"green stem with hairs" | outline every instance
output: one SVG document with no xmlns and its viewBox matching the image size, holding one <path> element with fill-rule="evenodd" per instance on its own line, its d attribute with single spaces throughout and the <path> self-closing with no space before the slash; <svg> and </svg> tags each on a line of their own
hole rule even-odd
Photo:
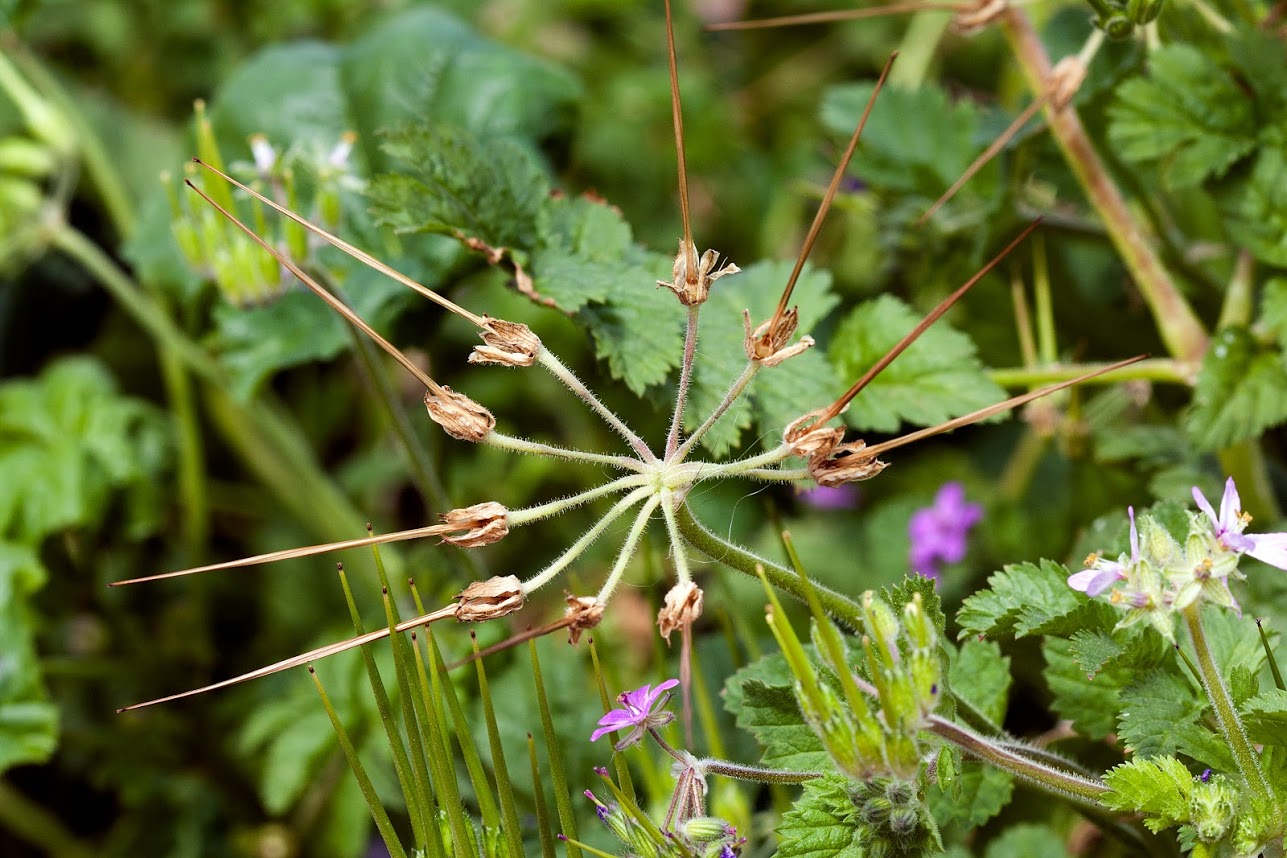
<svg viewBox="0 0 1287 858">
<path fill-rule="evenodd" d="M 1084 384 L 1116 384 L 1123 381 L 1143 380 L 1192 386 L 1195 382 L 1198 370 L 1198 364 L 1163 358 L 1143 360 L 1120 369 L 1108 375 L 1089 379 Z M 1103 368 L 1109 364 L 1056 363 L 1039 366 L 1006 368 L 990 370 L 988 374 L 992 381 L 1003 387 L 1034 387 L 1067 381 Z"/>
</svg>

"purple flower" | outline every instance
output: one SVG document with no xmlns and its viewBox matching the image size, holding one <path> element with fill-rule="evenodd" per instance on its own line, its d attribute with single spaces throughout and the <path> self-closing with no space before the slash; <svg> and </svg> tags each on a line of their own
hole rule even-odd
<svg viewBox="0 0 1287 858">
<path fill-rule="evenodd" d="M 1233 478 L 1227 480 L 1218 516 L 1209 502 L 1196 486 L 1191 490 L 1195 501 L 1212 522 L 1216 539 L 1222 546 L 1231 551 L 1247 554 L 1270 565 L 1287 570 L 1287 533 L 1249 534 L 1242 533 L 1253 517 L 1242 511 L 1240 500 Z"/>
<path fill-rule="evenodd" d="M 1118 561 L 1109 561 L 1096 554 L 1090 555 L 1086 561 L 1087 569 L 1074 574 L 1068 578 L 1068 584 L 1072 589 L 1080 591 L 1093 598 L 1100 595 L 1119 581 L 1126 579 L 1128 570 L 1138 564 L 1140 559 L 1139 539 L 1133 507 L 1128 507 L 1130 522 L 1130 539 L 1131 553 L 1129 561 L 1124 562 L 1121 556 Z"/>
<path fill-rule="evenodd" d="M 917 510 L 910 518 L 908 529 L 911 546 L 909 559 L 913 569 L 929 577 L 938 577 L 941 563 L 956 563 L 964 558 L 967 546 L 966 539 L 968 532 L 982 518 L 982 508 L 977 504 L 965 502 L 964 486 L 958 482 L 947 482 L 939 489 L 932 506 Z"/>
<path fill-rule="evenodd" d="M 661 683 L 654 689 L 648 683 L 636 690 L 619 694 L 618 701 L 624 708 L 610 710 L 598 721 L 599 728 L 592 733 L 590 741 L 595 741 L 606 733 L 630 727 L 631 731 L 613 747 L 619 751 L 639 741 L 648 729 L 663 726 L 674 719 L 675 715 L 663 708 L 670 699 L 669 689 L 676 687 L 679 683 L 675 678 Z"/>
<path fill-rule="evenodd" d="M 799 500 L 807 505 L 817 509 L 832 510 L 852 509 L 857 506 L 859 494 L 858 488 L 850 483 L 838 486 L 816 486 L 799 494 Z"/>
</svg>

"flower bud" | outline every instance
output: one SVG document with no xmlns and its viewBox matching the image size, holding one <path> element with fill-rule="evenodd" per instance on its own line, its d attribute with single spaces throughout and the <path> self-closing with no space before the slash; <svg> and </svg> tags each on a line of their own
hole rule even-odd
<svg viewBox="0 0 1287 858">
<path fill-rule="evenodd" d="M 862 594 L 861 603 L 866 634 L 877 644 L 881 664 L 886 667 L 891 667 L 897 663 L 899 659 L 897 640 L 900 628 L 897 618 L 887 604 L 872 591 L 868 590 Z"/>
<path fill-rule="evenodd" d="M 521 608 L 524 602 L 524 596 L 521 583 L 517 577 L 512 576 L 496 576 L 484 581 L 471 583 L 456 596 L 458 603 L 455 616 L 458 622 L 479 622 L 504 616 Z"/>
<path fill-rule="evenodd" d="M 519 367 L 531 366 L 535 361 L 542 347 L 540 339 L 527 325 L 523 324 L 488 318 L 480 335 L 484 342 L 483 346 L 476 346 L 468 359 L 470 363 L 491 364 Z"/>
<path fill-rule="evenodd" d="M 715 817 L 699 816 L 690 819 L 682 825 L 682 832 L 685 837 L 697 843 L 703 843 L 727 837 L 735 831 L 726 821 Z"/>
<path fill-rule="evenodd" d="M 776 318 L 776 325 L 772 318 L 760 325 L 752 331 L 750 312 L 744 310 L 744 351 L 749 360 L 757 362 L 766 367 L 773 367 L 813 346 L 815 341 L 809 336 L 803 336 L 795 345 L 787 346 L 798 324 L 798 310 L 794 306 Z"/>
<path fill-rule="evenodd" d="M 811 477 L 821 486 L 837 486 L 848 482 L 869 479 L 883 471 L 889 464 L 868 453 L 864 453 L 866 446 L 864 441 L 860 440 L 846 444 L 839 444 L 826 453 L 819 453 L 810 459 L 807 466 Z"/>
<path fill-rule="evenodd" d="M 441 534 L 442 542 L 468 548 L 493 544 L 508 534 L 507 509 L 497 502 L 485 502 L 468 507 L 449 511 L 439 515 L 444 527 L 450 528 L 452 532 Z"/>
<path fill-rule="evenodd" d="M 564 616 L 571 619 L 569 626 L 569 643 L 576 645 L 585 631 L 595 628 L 601 621 L 607 605 L 590 596 L 575 596 L 569 593 L 564 595 L 568 606 Z"/>
<path fill-rule="evenodd" d="M 464 395 L 451 390 L 447 385 L 441 385 L 437 391 L 432 390 L 425 392 L 424 403 L 431 418 L 437 423 L 451 436 L 460 440 L 480 442 L 495 428 L 495 418 L 487 409 Z"/>
<path fill-rule="evenodd" d="M 822 742 L 825 749 L 839 770 L 853 777 L 863 778 L 869 775 L 873 766 L 880 762 L 879 749 L 874 756 L 861 740 L 853 721 L 849 718 L 843 703 L 829 685 L 822 683 L 817 684 L 821 708 L 815 705 L 811 696 L 806 693 L 801 683 L 797 681 L 795 685 L 795 695 L 806 723 Z"/>
<path fill-rule="evenodd" d="M 909 643 L 914 650 L 931 650 L 935 648 L 937 641 L 937 634 L 933 624 L 923 610 L 923 602 L 919 593 L 915 593 L 911 602 L 904 606 L 903 613 L 903 626 L 906 632 Z"/>
<path fill-rule="evenodd" d="M 741 269 L 731 262 L 718 270 L 714 270 L 718 262 L 718 253 L 714 250 L 708 250 L 697 260 L 695 248 L 681 239 L 679 249 L 674 261 L 672 271 L 672 282 L 657 281 L 658 286 L 669 288 L 685 306 L 700 305 L 707 300 L 711 284 L 722 276 L 738 273 Z M 696 260 L 696 270 L 690 270 L 689 266 L 690 258 Z"/>
<path fill-rule="evenodd" d="M 1190 798 L 1190 821 L 1199 840 L 1209 843 L 1217 841 L 1225 835 L 1234 819 L 1238 802 L 1237 794 L 1224 778 L 1217 777 L 1205 782 L 1198 780 L 1193 783 Z"/>
<path fill-rule="evenodd" d="M 937 653 L 932 650 L 916 650 L 910 655 L 909 666 L 912 686 L 918 710 L 922 716 L 933 712 L 937 707 L 939 700 L 939 688 L 941 676 L 941 664 Z"/>
<path fill-rule="evenodd" d="M 52 174 L 57 167 L 57 158 L 51 148 L 28 138 L 15 136 L 0 140 L 0 173 L 12 174 L 31 179 L 42 179 Z"/>
<path fill-rule="evenodd" d="M 669 642 L 671 633 L 677 629 L 688 628 L 701 616 L 703 604 L 703 591 L 690 581 L 678 583 L 668 591 L 664 599 L 664 604 L 658 615 L 658 623 L 661 635 Z"/>
</svg>

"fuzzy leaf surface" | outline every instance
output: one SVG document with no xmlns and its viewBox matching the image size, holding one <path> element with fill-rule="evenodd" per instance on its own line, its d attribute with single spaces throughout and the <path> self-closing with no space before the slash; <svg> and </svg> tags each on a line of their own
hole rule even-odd
<svg viewBox="0 0 1287 858">
<path fill-rule="evenodd" d="M 1185 428 L 1193 442 L 1204 450 L 1213 450 L 1256 437 L 1268 428 L 1287 421 L 1287 400 L 1279 394 L 1287 387 L 1287 371 L 1281 351 L 1261 347 L 1247 328 L 1232 325 L 1216 334 L 1202 364 L 1191 408 L 1185 419 Z"/>
<path fill-rule="evenodd" d="M 775 831 L 779 839 L 778 858 L 862 858 L 869 853 L 862 846 L 867 836 L 863 826 L 857 820 L 857 810 L 847 794 L 845 778 L 837 776 L 830 776 L 805 783 L 802 795 L 783 816 Z"/>
<path fill-rule="evenodd" d="M 989 588 L 976 593 L 965 600 L 957 618 L 962 627 L 961 637 L 969 634 L 1021 637 L 1032 634 L 1059 634 L 1063 625 L 1059 621 L 1087 603 L 1085 598 L 1067 585 L 1068 570 L 1059 563 L 1043 559 L 1039 564 L 1027 563 L 1009 565 L 988 578 Z M 1079 626 L 1074 625 L 1066 630 L 1069 634 Z"/>
</svg>

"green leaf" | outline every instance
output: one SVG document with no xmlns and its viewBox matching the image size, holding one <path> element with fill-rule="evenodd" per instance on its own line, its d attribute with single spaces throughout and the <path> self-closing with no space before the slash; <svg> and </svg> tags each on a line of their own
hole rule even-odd
<svg viewBox="0 0 1287 858">
<path fill-rule="evenodd" d="M 636 395 L 642 395 L 648 387 L 664 382 L 682 356 L 684 337 L 684 309 L 671 292 L 655 287 L 656 278 L 669 269 L 669 261 L 658 258 L 645 281 L 619 282 L 608 303 L 587 305 L 579 316 L 589 328 L 599 357 L 607 360 L 612 377 L 623 380 Z"/>
<path fill-rule="evenodd" d="M 973 761 L 968 761 L 962 764 L 959 774 L 946 789 L 934 784 L 928 790 L 927 799 L 935 820 L 942 826 L 957 825 L 973 828 L 984 824 L 1001 812 L 1010 801 L 1013 793 L 1014 781 L 1008 772 Z"/>
<path fill-rule="evenodd" d="M 1287 421 L 1287 399 L 1279 395 L 1287 386 L 1287 371 L 1281 351 L 1262 349 L 1246 327 L 1232 326 L 1217 332 L 1202 363 L 1191 407 L 1185 418 L 1185 429 L 1196 445 L 1209 451 L 1257 437 L 1267 428 Z"/>
<path fill-rule="evenodd" d="M 912 89 L 893 87 L 884 89 L 873 107 L 854 161 L 854 171 L 873 185 L 934 200 L 956 180 L 985 144 L 976 138 L 979 130 L 978 113 L 969 98 L 952 103 L 945 90 L 928 83 Z M 833 87 L 825 94 L 821 110 L 822 123 L 832 132 L 848 138 L 872 93 L 873 84 L 864 83 Z M 957 205 L 969 201 L 985 201 L 995 196 L 1001 171 L 995 161 L 984 166 L 954 201 Z"/>
<path fill-rule="evenodd" d="M 1287 344 L 1287 277 L 1271 277 L 1265 284 L 1259 318 L 1259 323 L 1274 333 L 1280 345 Z"/>
<path fill-rule="evenodd" d="M 857 396 L 844 416 L 854 428 L 893 433 L 905 422 L 928 427 L 1005 399 L 1005 393 L 986 376 L 970 337 L 939 322 L 927 330 Z M 829 353 L 838 375 L 854 382 L 919 322 L 920 316 L 900 300 L 891 296 L 883 296 L 859 305 L 838 325 Z"/>
<path fill-rule="evenodd" d="M 1240 176 L 1214 188 L 1231 237 L 1237 244 L 1247 247 L 1257 259 L 1272 266 L 1287 267 L 1287 206 L 1282 201 L 1281 190 L 1287 182 L 1287 158 L 1283 150 L 1287 130 L 1278 129 L 1279 139 L 1263 145 L 1246 177 Z M 1287 117 L 1279 121 L 1287 126 Z"/>
<path fill-rule="evenodd" d="M 37 379 L 13 380 L 0 386 L 0 484 L 10 488 L 0 493 L 0 533 L 26 545 L 35 545 L 51 534 L 71 527 L 97 527 L 109 510 L 111 491 L 125 491 L 128 504 L 137 508 L 138 516 L 130 524 L 132 535 L 142 537 L 159 526 L 160 513 L 156 479 L 167 460 L 166 440 L 159 414 L 146 403 L 119 396 L 115 381 L 99 362 L 89 358 L 67 358 L 48 366 Z"/>
<path fill-rule="evenodd" d="M 481 242 L 495 252 L 504 249 L 530 252 L 538 245 L 548 216 L 549 179 L 527 146 L 507 137 L 479 136 L 461 127 L 408 125 L 388 134 L 383 147 L 400 165 L 399 173 L 378 176 L 372 181 L 368 194 L 376 221 L 400 232 L 428 232 Z"/>
<path fill-rule="evenodd" d="M 1129 667 L 1137 669 L 1149 669 L 1167 660 L 1172 651 L 1169 643 L 1154 629 L 1142 625 L 1124 629 L 1082 628 L 1071 635 L 1072 653 L 1089 678 L 1108 667 Z"/>
<path fill-rule="evenodd" d="M 1122 708 L 1117 732 L 1125 748 L 1138 759 L 1183 754 L 1218 770 L 1229 771 L 1236 768 L 1230 752 L 1221 739 L 1199 723 L 1208 701 L 1191 683 L 1174 673 L 1156 669 L 1122 690 Z"/>
<path fill-rule="evenodd" d="M 1008 828 L 998 837 L 989 843 L 984 858 L 1014 858 L 1014 856 L 1042 856 L 1042 858 L 1060 858 L 1068 855 L 1064 835 L 1047 826 L 1027 823 L 1015 825 Z"/>
<path fill-rule="evenodd" d="M 1011 679 L 1009 658 L 1002 655 L 998 644 L 992 641 L 980 641 L 976 638 L 967 638 L 961 645 L 958 655 L 950 664 L 948 674 L 949 684 L 955 694 L 964 699 L 990 719 L 995 724 L 1002 724 L 1006 710 Z"/>
<path fill-rule="evenodd" d="M 32 549 L 0 540 L 0 686 L 0 774 L 13 766 L 47 762 L 55 749 L 58 732 L 58 711 L 49 701 L 43 683 L 33 639 L 34 630 L 28 606 L 30 597 L 45 583 L 46 573 Z"/>
<path fill-rule="evenodd" d="M 751 732 L 764 748 L 763 765 L 801 771 L 826 771 L 832 768 L 831 760 L 818 738 L 804 722 L 792 687 L 785 685 L 767 685 L 757 680 L 750 680 L 742 683 L 743 702 L 737 716 L 738 726 Z"/>
<path fill-rule="evenodd" d="M 411 8 L 375 27 L 345 49 L 340 68 L 360 146 L 366 145 L 366 155 L 376 163 L 380 160 L 373 144 L 378 131 L 431 117 L 434 122 L 465 128 L 481 136 L 517 136 L 540 141 L 569 123 L 581 89 L 575 78 L 550 62 L 528 56 L 480 36 L 466 24 L 441 9 Z"/>
<path fill-rule="evenodd" d="M 1116 88 L 1117 99 L 1110 109 L 1109 138 L 1119 156 L 1135 163 L 1165 160 L 1168 182 L 1175 188 L 1193 187 L 1209 177 L 1223 175 L 1235 161 L 1249 153 L 1256 146 L 1257 120 L 1250 100 L 1232 77 L 1198 48 L 1184 44 L 1173 44 L 1149 53 L 1150 77 L 1130 80 Z"/>
<path fill-rule="evenodd" d="M 1252 742 L 1278 746 L 1287 746 L 1287 691 L 1274 688 L 1262 692 L 1242 705 L 1243 723 Z"/>
<path fill-rule="evenodd" d="M 795 855 L 804 858 L 863 858 L 867 853 L 863 846 L 866 836 L 865 827 L 860 825 L 856 817 L 857 811 L 847 792 L 847 780 L 838 776 L 830 776 L 805 782 L 802 795 L 783 816 L 775 831 L 779 839 L 777 858 L 790 858 Z"/>
<path fill-rule="evenodd" d="M 1059 716 L 1071 720 L 1077 730 L 1091 740 L 1102 740 L 1115 730 L 1122 705 L 1120 692 L 1138 676 L 1133 669 L 1111 668 L 1100 672 L 1089 680 L 1072 653 L 1070 642 L 1048 637 L 1043 642 L 1042 651 L 1046 664 L 1043 674 L 1053 698 L 1052 707 Z"/>
<path fill-rule="evenodd" d="M 716 407 L 732 383 L 746 367 L 744 310 L 749 310 L 753 328 L 771 317 L 794 263 L 763 261 L 748 266 L 739 274 L 717 281 L 701 311 L 699 342 L 701 360 L 697 363 L 685 423 L 689 430 L 697 428 Z M 718 456 L 737 444 L 743 430 L 755 426 L 758 434 L 779 437 L 786 424 L 810 410 L 825 406 L 843 391 L 826 359 L 814 348 L 775 367 L 762 368 L 749 387 L 746 396 L 737 402 L 705 438 L 703 444 Z M 797 282 L 791 301 L 800 311 L 796 339 L 813 331 L 839 302 L 830 289 L 830 274 L 807 267 Z"/>
<path fill-rule="evenodd" d="M 1160 757 L 1155 759 L 1134 761 L 1115 767 L 1105 775 L 1104 780 L 1111 790 L 1100 799 L 1104 804 L 1113 810 L 1144 812 L 1147 816 L 1145 823 L 1151 830 L 1158 831 L 1185 821 L 1189 818 L 1189 802 L 1192 789 L 1193 776 L 1179 760 L 1171 757 Z"/>
<path fill-rule="evenodd" d="M 980 591 L 965 599 L 957 618 L 962 628 L 961 637 L 972 634 L 980 635 L 1021 637 L 1032 634 L 1070 633 L 1080 626 L 1075 624 L 1066 629 L 1059 621 L 1087 603 L 1086 598 L 1067 586 L 1068 570 L 1056 562 L 1043 559 L 1039 565 L 1028 563 L 1010 565 L 988 578 L 989 589 Z"/>
</svg>

